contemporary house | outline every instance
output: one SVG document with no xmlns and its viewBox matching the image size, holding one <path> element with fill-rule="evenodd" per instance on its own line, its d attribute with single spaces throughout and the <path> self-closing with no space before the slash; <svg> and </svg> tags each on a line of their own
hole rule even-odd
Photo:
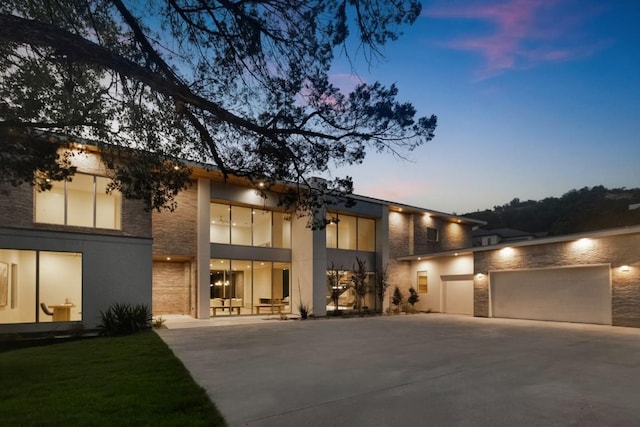
<svg viewBox="0 0 640 427">
<path fill-rule="evenodd" d="M 391 288 L 382 304 L 387 309 L 391 292 L 396 285 L 407 295 L 410 286 L 419 292 L 418 310 L 472 315 L 597 323 L 640 327 L 640 226 L 580 235 L 530 240 L 473 247 L 472 230 L 483 222 L 432 210 L 357 195 L 355 207 L 331 202 L 323 214 L 329 223 L 323 231 L 307 228 L 308 218 L 280 209 L 275 193 L 265 198 L 239 178 L 224 179 L 216 170 L 194 167 L 190 187 L 178 195 L 178 208 L 172 212 L 145 212 L 141 202 L 128 200 L 116 192 L 106 194 L 107 176 L 95 151 L 72 157 L 79 171 L 70 182 L 53 182 L 52 191 L 38 192 L 28 185 L 0 188 L 0 334 L 68 329 L 80 326 L 90 329 L 97 327 L 100 312 L 114 302 L 148 304 L 155 314 L 186 314 L 199 319 L 222 316 L 297 314 L 299 302 L 309 305 L 314 315 L 323 316 L 329 311 L 367 307 L 378 310 L 381 304 L 370 291 L 361 302 L 350 285 L 360 262 L 371 284 L 374 272 L 387 267 Z"/>
</svg>

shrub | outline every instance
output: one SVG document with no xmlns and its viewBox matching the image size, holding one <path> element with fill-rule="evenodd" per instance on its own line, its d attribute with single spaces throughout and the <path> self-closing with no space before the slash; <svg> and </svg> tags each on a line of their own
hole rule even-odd
<svg viewBox="0 0 640 427">
<path fill-rule="evenodd" d="M 392 296 L 392 300 L 391 301 L 394 306 L 398 306 L 402 303 L 403 297 L 403 295 L 399 288 L 396 286 L 394 290 L 394 292 Z"/>
<path fill-rule="evenodd" d="M 98 331 L 100 335 L 115 336 L 132 334 L 144 330 L 151 329 L 152 315 L 149 309 L 146 305 L 138 304 L 133 305 L 131 304 L 115 303 L 110 306 L 106 312 L 100 311 L 101 322 L 98 326 Z"/>
<path fill-rule="evenodd" d="M 412 287 L 410 287 L 409 291 L 410 295 L 408 298 L 408 302 L 410 303 L 412 307 L 412 311 L 415 311 L 414 306 L 419 300 L 419 296 L 416 290 Z"/>
<path fill-rule="evenodd" d="M 302 320 L 307 319 L 310 312 L 310 308 L 308 304 L 300 302 L 298 305 L 298 309 Z"/>
</svg>

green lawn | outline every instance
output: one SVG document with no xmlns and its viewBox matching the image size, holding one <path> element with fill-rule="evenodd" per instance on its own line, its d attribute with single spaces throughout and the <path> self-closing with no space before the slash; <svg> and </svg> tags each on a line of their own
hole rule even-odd
<svg viewBox="0 0 640 427">
<path fill-rule="evenodd" d="M 224 426 L 225 422 L 202 388 L 195 383 L 186 369 L 159 337 L 153 331 L 123 337 L 87 339 L 0 352 L 0 424 L 22 426 L 62 425 L 67 426 Z"/>
</svg>

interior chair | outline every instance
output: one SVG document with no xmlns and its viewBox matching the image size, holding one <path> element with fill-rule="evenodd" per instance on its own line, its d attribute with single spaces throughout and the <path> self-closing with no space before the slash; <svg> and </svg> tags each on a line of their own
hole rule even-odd
<svg viewBox="0 0 640 427">
<path fill-rule="evenodd" d="M 53 316 L 53 312 L 52 312 L 49 310 L 44 302 L 43 301 L 40 305 L 45 314 L 50 315 L 48 316 Z"/>
</svg>

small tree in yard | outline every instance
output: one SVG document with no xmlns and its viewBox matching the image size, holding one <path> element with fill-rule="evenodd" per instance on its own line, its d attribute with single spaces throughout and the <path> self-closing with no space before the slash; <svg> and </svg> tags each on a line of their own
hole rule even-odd
<svg viewBox="0 0 640 427">
<path fill-rule="evenodd" d="M 377 298 L 380 303 L 380 313 L 384 312 L 383 311 L 383 304 L 385 295 L 387 290 L 390 285 L 388 281 L 388 267 L 384 266 L 376 271 L 375 282 L 375 290 Z"/>
<path fill-rule="evenodd" d="M 412 287 L 410 287 L 409 292 L 410 294 L 408 298 L 408 301 L 411 305 L 411 311 L 415 313 L 415 305 L 419 300 L 419 296 L 416 290 Z"/>
<path fill-rule="evenodd" d="M 331 299 L 334 306 L 334 315 L 339 315 L 339 298 L 344 289 L 339 286 L 339 271 L 332 262 L 329 270 L 327 274 L 327 286 L 329 293 Z"/>
<path fill-rule="evenodd" d="M 396 286 L 393 293 L 391 303 L 395 306 L 397 311 L 399 312 L 399 308 L 401 303 L 403 299 L 403 295 L 399 288 Z"/>
<path fill-rule="evenodd" d="M 368 292 L 368 285 L 366 267 L 366 261 L 356 257 L 356 265 L 353 266 L 353 272 L 352 279 L 354 290 L 358 298 L 357 305 L 358 312 L 361 312 L 362 307 L 363 303 L 365 297 Z"/>
</svg>

